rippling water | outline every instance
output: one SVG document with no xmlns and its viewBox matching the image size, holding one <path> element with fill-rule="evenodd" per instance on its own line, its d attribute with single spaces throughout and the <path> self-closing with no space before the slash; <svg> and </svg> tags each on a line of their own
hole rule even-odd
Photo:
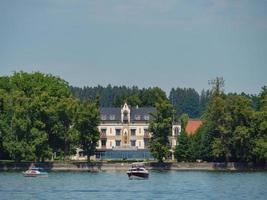
<svg viewBox="0 0 267 200">
<path fill-rule="evenodd" d="M 75 173 L 69 172 L 65 172 L 49 173 L 49 177 L 40 177 L 36 178 L 24 177 L 22 173 L 14 172 L 0 172 L 0 200 L 11 199 L 27 200 L 34 199 L 44 199 L 48 200 L 53 199 L 125 199 L 181 199 L 233 199 L 237 200 L 241 199 L 260 200 L 267 200 L 267 172 L 244 172 L 240 173 L 220 172 L 187 172 L 175 171 L 161 172 L 151 171 L 149 180 L 129 180 L 124 172 L 105 172 L 95 173 L 79 172 Z"/>
</svg>

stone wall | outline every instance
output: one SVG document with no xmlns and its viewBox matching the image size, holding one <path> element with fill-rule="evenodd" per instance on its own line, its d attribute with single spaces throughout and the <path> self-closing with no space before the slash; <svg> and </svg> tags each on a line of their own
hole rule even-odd
<svg viewBox="0 0 267 200">
<path fill-rule="evenodd" d="M 246 171 L 263 170 L 267 170 L 267 163 L 258 165 L 251 163 L 216 163 L 212 162 L 194 163 L 180 162 L 182 163 L 145 163 L 146 168 L 150 170 L 179 170 L 183 171 L 187 170 L 196 171 Z M 82 162 L 62 163 L 50 163 L 36 163 L 36 167 L 42 167 L 48 171 L 113 171 L 120 170 L 125 171 L 132 165 L 129 163 L 107 163 L 103 162 L 91 163 Z M 31 163 L 27 162 L 21 163 L 0 163 L 0 171 L 16 170 L 23 171 L 29 168 Z"/>
</svg>

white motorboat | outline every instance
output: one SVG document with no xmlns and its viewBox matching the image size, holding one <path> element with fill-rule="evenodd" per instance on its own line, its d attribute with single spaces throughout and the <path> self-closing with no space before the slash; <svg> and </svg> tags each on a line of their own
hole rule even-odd
<svg viewBox="0 0 267 200">
<path fill-rule="evenodd" d="M 27 171 L 23 172 L 24 176 L 29 177 L 34 177 L 43 176 L 47 177 L 48 175 L 48 173 L 43 170 L 45 169 L 38 167 L 30 167 Z"/>
<path fill-rule="evenodd" d="M 143 179 L 147 179 L 149 177 L 149 173 L 147 169 L 146 171 L 144 164 L 142 163 L 133 163 L 131 168 L 128 169 L 127 174 L 129 178 L 130 179 L 139 178 Z"/>
</svg>

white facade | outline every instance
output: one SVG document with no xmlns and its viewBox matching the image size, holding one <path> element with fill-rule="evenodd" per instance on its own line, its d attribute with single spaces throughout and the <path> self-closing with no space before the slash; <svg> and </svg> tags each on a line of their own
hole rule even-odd
<svg viewBox="0 0 267 200">
<path fill-rule="evenodd" d="M 97 149 L 99 150 L 116 149 L 147 149 L 149 139 L 153 133 L 149 133 L 148 131 L 150 116 L 149 112 L 155 110 L 154 108 L 139 108 L 137 107 L 131 108 L 125 103 L 123 107 L 119 110 L 115 108 L 109 109 L 103 109 L 101 113 L 101 123 L 99 126 L 100 138 Z M 175 147 L 176 143 L 176 139 L 181 130 L 181 126 L 178 124 L 174 124 L 172 130 L 172 135 L 170 138 L 171 147 Z"/>
</svg>

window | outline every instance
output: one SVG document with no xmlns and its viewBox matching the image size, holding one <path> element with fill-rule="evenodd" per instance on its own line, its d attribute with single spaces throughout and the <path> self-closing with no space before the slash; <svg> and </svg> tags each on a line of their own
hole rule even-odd
<svg viewBox="0 0 267 200">
<path fill-rule="evenodd" d="M 136 140 L 131 140 L 131 146 L 134 147 L 136 146 Z"/>
<path fill-rule="evenodd" d="M 117 148 L 119 146 L 121 146 L 121 140 L 116 140 L 116 144 Z"/>
<path fill-rule="evenodd" d="M 144 128 L 144 134 L 148 134 L 149 133 L 147 128 Z"/>
<path fill-rule="evenodd" d="M 123 116 L 123 122 L 126 123 L 128 122 L 128 112 L 126 111 L 124 111 Z"/>
<path fill-rule="evenodd" d="M 116 129 L 116 136 L 120 136 L 121 134 L 121 129 Z"/>
<path fill-rule="evenodd" d="M 141 134 L 141 128 L 139 128 L 139 134 Z"/>
<path fill-rule="evenodd" d="M 149 120 L 149 115 L 144 115 L 144 120 L 148 120 L 147 121 Z"/>
<path fill-rule="evenodd" d="M 101 130 L 101 134 L 106 134 L 106 128 L 102 128 Z"/>
<path fill-rule="evenodd" d="M 109 118 L 111 120 L 115 120 L 115 115 L 110 115 Z"/>
<path fill-rule="evenodd" d="M 177 135 L 179 134 L 179 129 L 180 128 L 176 127 L 174 129 L 174 134 Z"/>
<path fill-rule="evenodd" d="M 135 136 L 136 134 L 136 129 L 131 129 L 131 136 Z"/>
<path fill-rule="evenodd" d="M 106 120 L 107 116 L 104 114 L 102 115 L 101 116 L 101 120 Z"/>
<path fill-rule="evenodd" d="M 106 146 L 106 140 L 101 140 L 101 146 L 104 147 Z"/>
<path fill-rule="evenodd" d="M 112 128 L 110 128 L 110 134 L 112 134 Z"/>
<path fill-rule="evenodd" d="M 135 115 L 135 120 L 140 120 L 141 118 L 141 116 L 139 115 Z"/>
</svg>

